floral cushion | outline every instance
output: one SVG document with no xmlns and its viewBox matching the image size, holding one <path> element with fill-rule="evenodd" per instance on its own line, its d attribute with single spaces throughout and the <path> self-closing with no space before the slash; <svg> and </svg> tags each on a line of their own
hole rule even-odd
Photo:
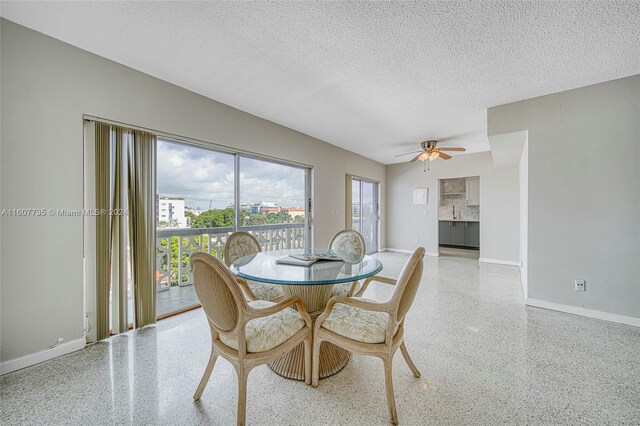
<svg viewBox="0 0 640 426">
<path fill-rule="evenodd" d="M 245 234 L 243 235 L 236 235 L 231 244 L 227 248 L 227 253 L 228 257 L 227 261 L 229 265 L 234 262 L 241 257 L 260 252 L 260 247 L 256 245 L 255 241 L 251 238 Z"/>
<path fill-rule="evenodd" d="M 367 343 L 381 343 L 385 341 L 385 335 L 389 317 L 387 313 L 381 312 L 369 311 L 348 305 L 337 303 L 333 308 L 330 314 L 322 324 L 322 327 L 332 331 L 338 334 L 356 341 Z"/>
<path fill-rule="evenodd" d="M 286 308 L 279 312 L 269 316 L 248 321 L 246 325 L 246 334 L 247 352 L 255 353 L 267 351 L 283 343 L 297 332 L 304 327 L 305 323 L 298 312 L 291 308 Z M 226 345 L 237 350 L 238 348 L 237 336 L 220 334 L 219 339 Z M 259 309 L 263 309 L 275 305 L 275 303 L 262 300 L 248 302 L 252 308 Z"/>
<path fill-rule="evenodd" d="M 346 296 L 350 290 L 353 283 L 351 282 L 346 282 L 348 283 L 335 284 L 331 294 L 331 297 L 336 296 Z"/>
<path fill-rule="evenodd" d="M 251 281 L 248 281 L 249 286 L 255 295 L 257 299 L 269 301 L 272 301 L 279 298 L 284 296 L 281 286 L 277 285 L 268 284 Z"/>
<path fill-rule="evenodd" d="M 332 242 L 330 249 L 339 255 L 348 263 L 357 263 L 361 261 L 364 255 L 365 250 L 360 239 L 356 233 L 356 230 L 351 232 L 345 232 L 338 234 Z"/>
</svg>

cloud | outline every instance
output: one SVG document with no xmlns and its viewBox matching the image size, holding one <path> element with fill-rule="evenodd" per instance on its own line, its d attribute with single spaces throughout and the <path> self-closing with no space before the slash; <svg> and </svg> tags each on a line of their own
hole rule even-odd
<svg viewBox="0 0 640 426">
<path fill-rule="evenodd" d="M 187 206 L 208 209 L 210 204 L 212 208 L 223 208 L 233 203 L 234 197 L 234 155 L 222 153 L 166 141 L 158 141 L 157 166 L 157 188 L 161 196 L 173 196 L 185 198 Z M 262 201 L 277 203 L 280 207 L 302 207 L 304 203 L 304 170 L 252 158 L 240 157 L 240 202 L 245 203 L 254 203 Z"/>
</svg>

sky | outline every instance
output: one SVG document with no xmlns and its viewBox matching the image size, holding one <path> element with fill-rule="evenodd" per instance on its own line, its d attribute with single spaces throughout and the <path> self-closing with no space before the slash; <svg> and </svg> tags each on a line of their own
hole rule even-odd
<svg viewBox="0 0 640 426">
<path fill-rule="evenodd" d="M 212 208 L 225 208 L 234 202 L 234 155 L 159 140 L 157 156 L 157 190 L 161 196 L 185 198 L 185 206 L 205 210 Z M 301 169 L 249 158 L 240 157 L 240 202 L 252 204 L 261 201 L 277 203 L 281 207 L 304 207 L 304 171 Z"/>
</svg>

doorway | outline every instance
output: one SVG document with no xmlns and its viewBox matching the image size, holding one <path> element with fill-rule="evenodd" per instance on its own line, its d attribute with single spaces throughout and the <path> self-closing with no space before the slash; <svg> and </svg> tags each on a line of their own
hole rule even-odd
<svg viewBox="0 0 640 426">
<path fill-rule="evenodd" d="M 361 178 L 357 177 L 351 177 L 351 228 L 361 233 L 365 241 L 367 254 L 378 252 L 379 218 L 379 183 Z"/>
<path fill-rule="evenodd" d="M 476 176 L 464 177 L 439 180 L 438 231 L 439 255 L 444 256 L 461 257 L 479 259 L 480 233 L 480 178 Z"/>
</svg>

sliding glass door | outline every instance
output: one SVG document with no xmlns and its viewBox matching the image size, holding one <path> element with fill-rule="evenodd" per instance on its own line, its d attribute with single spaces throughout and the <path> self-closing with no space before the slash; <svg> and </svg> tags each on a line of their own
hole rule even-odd
<svg viewBox="0 0 640 426">
<path fill-rule="evenodd" d="M 228 235 L 239 230 L 250 232 L 258 239 L 265 251 L 290 248 L 303 248 L 309 245 L 310 231 L 310 169 L 230 152 L 222 152 L 159 138 L 157 157 L 157 217 L 156 266 L 157 316 L 162 317 L 198 306 L 198 301 L 193 288 L 193 279 L 189 266 L 189 257 L 194 251 L 205 251 L 222 260 L 224 247 Z"/>
<path fill-rule="evenodd" d="M 352 228 L 363 234 L 367 249 L 367 255 L 378 251 L 379 207 L 379 196 L 378 183 L 359 178 L 354 177 L 351 182 L 352 216 Z"/>
<path fill-rule="evenodd" d="M 308 207 L 309 187 L 309 169 L 278 163 L 250 157 L 239 156 L 239 229 L 251 232 L 261 241 L 264 250 L 271 250 L 295 248 L 305 248 L 309 221 Z"/>
<path fill-rule="evenodd" d="M 156 230 L 157 237 L 156 246 L 156 313 L 159 318 L 189 309 L 199 304 L 193 285 L 189 264 L 190 255 L 196 251 L 206 250 L 216 254 L 228 232 L 234 229 L 235 221 L 234 217 L 235 155 L 158 139 L 157 164 Z"/>
</svg>

